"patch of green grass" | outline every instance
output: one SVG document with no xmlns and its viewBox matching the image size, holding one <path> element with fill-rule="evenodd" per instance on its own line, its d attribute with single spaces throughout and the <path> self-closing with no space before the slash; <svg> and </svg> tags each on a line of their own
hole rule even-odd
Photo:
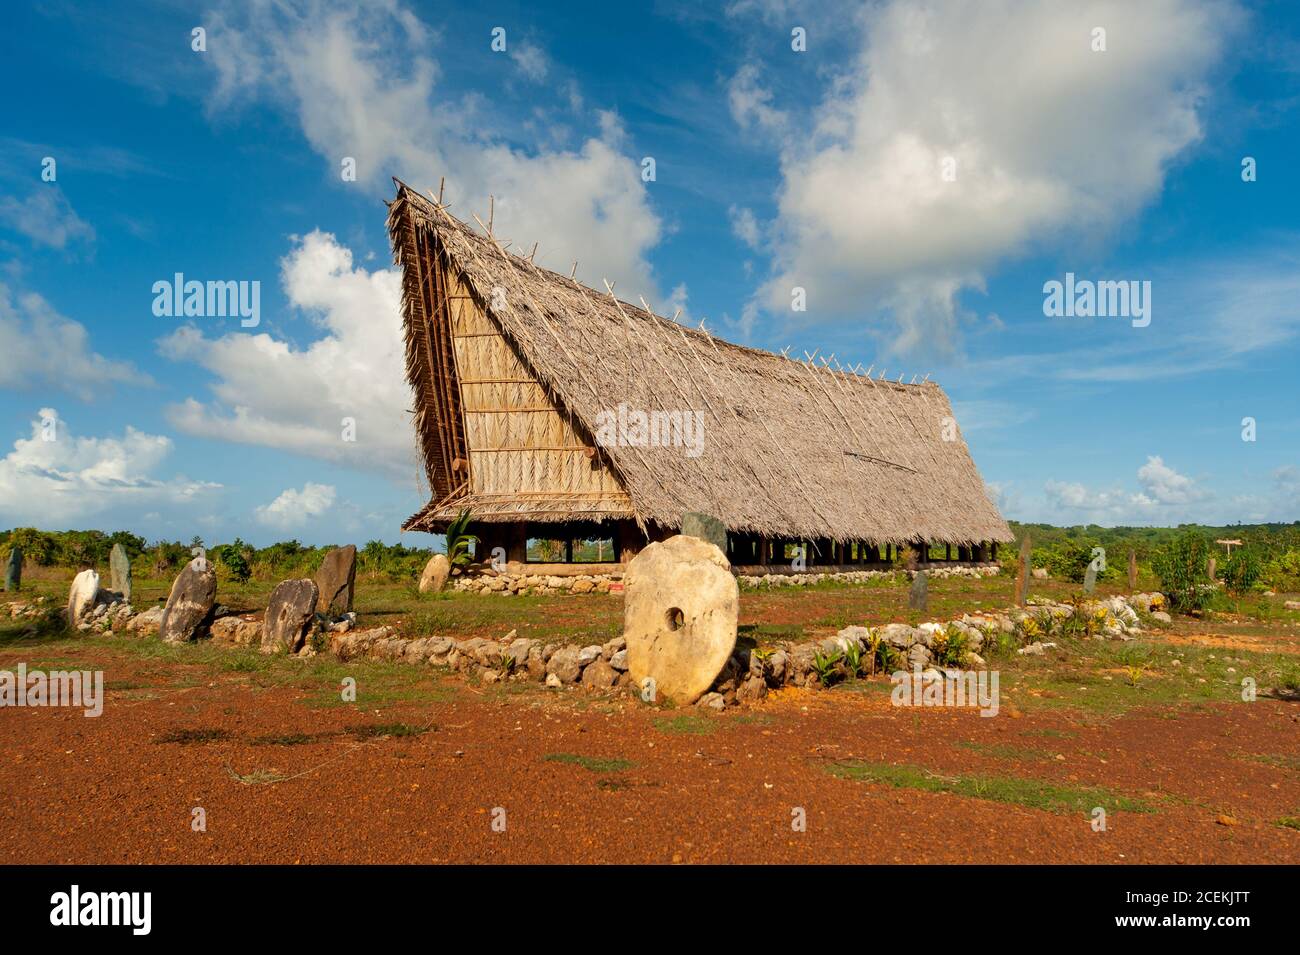
<svg viewBox="0 0 1300 955">
<path fill-rule="evenodd" d="M 748 640 L 754 646 L 767 646 L 786 641 L 798 642 L 804 638 L 804 626 L 800 624 L 777 624 L 755 623 L 738 626 L 738 640 Z"/>
<path fill-rule="evenodd" d="M 685 735 L 710 735 L 718 729 L 717 723 L 708 717 L 696 714 L 680 714 L 669 717 L 658 717 L 654 722 L 655 727 L 662 732 Z"/>
<path fill-rule="evenodd" d="M 262 745 L 289 746 L 306 744 L 316 741 L 319 737 L 303 733 L 287 733 L 285 734 L 269 734 L 256 737 L 249 740 L 251 745 Z"/>
<path fill-rule="evenodd" d="M 144 684 L 142 684 L 127 680 L 114 680 L 105 682 L 104 689 L 108 691 L 128 691 L 146 688 Z"/>
<path fill-rule="evenodd" d="M 1114 794 L 1102 788 L 1066 786 L 1027 778 L 982 775 L 946 776 L 932 772 L 920 766 L 848 761 L 830 764 L 827 769 L 836 776 L 900 788 L 949 793 L 966 797 L 1013 804 L 1055 813 L 1090 812 L 1097 806 L 1107 811 L 1154 812 L 1154 808 L 1146 802 Z"/>
<path fill-rule="evenodd" d="M 372 739 L 386 737 L 411 737 L 418 736 L 437 728 L 433 725 L 420 727 L 404 723 L 386 723 L 384 724 L 361 724 L 348 727 L 345 731 L 361 739 Z"/>
<path fill-rule="evenodd" d="M 1240 753 L 1237 758 L 1261 763 L 1283 769 L 1294 771 L 1300 771 L 1300 756 L 1296 756 L 1280 754 L 1256 754 Z"/>
<path fill-rule="evenodd" d="M 259 672 L 270 668 L 272 661 L 270 656 L 257 653 L 242 652 L 227 660 L 221 662 L 221 668 L 228 672 L 237 672 L 244 673 Z"/>
<path fill-rule="evenodd" d="M 1073 709 L 1103 715 L 1116 715 L 1138 708 L 1163 708 L 1164 712 L 1211 703 L 1241 703 L 1241 681 L 1244 676 L 1257 676 L 1263 686 L 1269 673 L 1287 655 L 1192 645 L 1170 646 L 1161 642 L 1133 641 L 1128 642 L 1058 639 L 1064 650 L 1063 658 L 1011 657 L 1001 668 L 1001 693 L 1021 706 Z M 1129 674 L 1142 668 L 1136 686 Z M 1034 696 L 1034 691 L 1051 691 Z"/>
<path fill-rule="evenodd" d="M 1300 831 L 1300 817 L 1282 817 L 1275 822 L 1277 826 Z"/>
<path fill-rule="evenodd" d="M 224 729 L 214 728 L 178 728 L 167 731 L 153 741 L 160 744 L 173 743 L 185 745 L 199 743 L 222 741 L 230 738 L 230 733 Z"/>
<path fill-rule="evenodd" d="M 545 761 L 581 766 L 588 771 L 596 773 L 608 773 L 621 772 L 631 768 L 635 765 L 632 761 L 620 758 L 592 757 L 569 753 L 551 753 L 544 757 Z"/>
<path fill-rule="evenodd" d="M 1023 731 L 1020 735 L 1025 736 L 1038 736 L 1048 738 L 1072 739 L 1077 737 L 1077 733 L 1070 731 L 1059 730 L 1051 728 L 1037 728 Z"/>
<path fill-rule="evenodd" d="M 5 619 L 0 620 L 0 647 L 11 645 L 31 645 L 55 642 L 72 639 L 74 635 L 68 628 L 60 613 L 56 610 L 31 618 L 10 618 L 6 608 Z"/>
<path fill-rule="evenodd" d="M 955 744 L 961 748 L 994 758 L 1014 760 L 1025 760 L 1044 761 L 1054 759 L 1055 754 L 1040 749 L 1017 746 L 1012 744 L 984 743 L 973 741 L 959 741 Z"/>
</svg>

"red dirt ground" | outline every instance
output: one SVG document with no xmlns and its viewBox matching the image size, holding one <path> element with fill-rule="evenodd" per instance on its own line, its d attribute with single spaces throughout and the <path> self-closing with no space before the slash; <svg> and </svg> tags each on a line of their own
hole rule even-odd
<svg viewBox="0 0 1300 955">
<path fill-rule="evenodd" d="M 1274 824 L 1300 811 L 1300 706 L 1275 700 L 1142 711 L 1106 718 L 1054 708 L 983 720 L 973 711 L 894 709 L 885 693 L 782 691 L 764 704 L 700 718 L 711 733 L 692 735 L 661 728 L 676 715 L 628 702 L 528 689 L 516 694 L 469 686 L 456 677 L 429 676 L 444 701 L 321 707 L 300 687 L 253 687 L 242 675 L 133 657 L 114 648 L 88 645 L 78 665 L 104 668 L 108 680 L 141 683 L 147 692 L 111 691 L 102 718 L 60 709 L 0 709 L 0 863 L 747 862 L 954 863 L 977 862 L 1300 862 L 1300 833 Z M 1152 803 L 1155 813 L 1113 812 L 1106 832 L 1093 832 L 1086 814 L 1063 814 L 955 795 L 894 788 L 833 777 L 827 764 L 847 758 L 921 764 L 935 771 L 1025 776 L 1078 786 L 1098 786 Z M 425 735 L 358 740 L 344 733 L 297 745 L 255 745 L 250 740 L 269 734 L 329 734 L 361 723 L 435 725 Z M 210 742 L 158 742 L 155 738 L 177 728 L 223 730 L 230 736 Z M 559 754 L 627 760 L 630 768 L 597 770 L 545 758 Z M 234 778 L 261 769 L 294 779 L 249 786 Z M 206 809 L 207 832 L 191 831 L 192 808 Z M 792 807 L 806 809 L 807 831 L 791 831 Z M 990 749 L 1035 751 L 1037 758 L 989 756 Z M 1281 755 L 1285 765 L 1242 759 L 1242 753 Z M 506 832 L 492 831 L 493 807 L 506 809 Z M 18 656 L 5 651 L 0 667 L 15 667 Z"/>
</svg>

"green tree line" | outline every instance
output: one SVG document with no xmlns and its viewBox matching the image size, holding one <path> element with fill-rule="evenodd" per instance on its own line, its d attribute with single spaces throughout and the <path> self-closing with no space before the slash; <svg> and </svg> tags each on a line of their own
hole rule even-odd
<svg viewBox="0 0 1300 955">
<path fill-rule="evenodd" d="M 107 568 L 109 554 L 114 544 L 122 544 L 136 574 L 158 578 L 177 571 L 191 558 L 195 547 L 203 547 L 222 578 L 238 581 L 257 580 L 279 580 L 312 575 L 333 545 L 311 547 L 294 540 L 277 542 L 261 549 L 239 540 L 208 545 L 197 536 L 188 543 L 162 540 L 152 541 L 126 531 L 107 533 L 96 530 L 41 531 L 30 527 L 0 531 L 0 560 L 7 560 L 13 546 L 18 545 L 27 565 L 81 569 L 86 567 Z M 374 539 L 358 549 L 358 574 L 398 579 L 417 577 L 432 554 L 432 549 L 390 545 Z"/>
</svg>

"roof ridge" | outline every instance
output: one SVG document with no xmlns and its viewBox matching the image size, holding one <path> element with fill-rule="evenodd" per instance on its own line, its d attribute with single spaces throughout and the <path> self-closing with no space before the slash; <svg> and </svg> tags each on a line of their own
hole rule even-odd
<svg viewBox="0 0 1300 955">
<path fill-rule="evenodd" d="M 479 233 L 466 221 L 448 212 L 448 206 L 424 195 L 398 178 L 393 177 L 401 198 L 413 199 L 422 206 L 436 228 L 453 228 L 477 243 L 495 243 L 501 254 L 506 255 L 536 272 L 540 272 L 574 290 L 601 299 L 612 296 L 624 307 L 633 311 L 635 318 L 643 321 L 656 320 L 672 330 L 680 329 L 687 335 L 707 343 L 713 343 L 725 349 L 734 349 L 763 359 L 794 363 L 821 372 L 830 372 L 829 368 L 794 358 L 779 352 L 738 343 L 713 333 L 679 322 L 608 293 L 604 293 L 582 282 L 534 262 L 527 257 L 512 251 L 494 238 Z M 938 387 L 938 382 L 927 377 L 924 381 L 907 382 L 878 378 L 871 382 L 877 386 L 886 385 L 897 388 L 921 387 L 927 385 Z M 869 378 L 851 369 L 840 369 L 844 375 L 865 382 Z M 813 351 L 814 357 L 820 349 Z"/>
</svg>

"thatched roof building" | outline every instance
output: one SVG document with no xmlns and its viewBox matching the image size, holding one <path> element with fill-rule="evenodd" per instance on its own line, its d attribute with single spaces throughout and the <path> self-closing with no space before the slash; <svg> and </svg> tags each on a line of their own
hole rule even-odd
<svg viewBox="0 0 1300 955">
<path fill-rule="evenodd" d="M 970 547 L 1014 538 L 992 502 L 953 420 L 950 402 L 937 384 L 889 382 L 729 343 L 535 265 L 531 256 L 510 253 L 498 239 L 455 218 L 440 204 L 399 182 L 387 221 L 397 263 L 402 267 L 407 373 L 415 398 L 414 419 L 432 498 L 403 529 L 438 532 L 465 507 L 479 527 L 509 523 L 525 536 L 546 536 L 536 525 L 619 522 L 651 539 L 673 532 L 688 511 L 715 515 L 737 538 L 852 542 L 875 546 L 925 541 Z"/>
</svg>

